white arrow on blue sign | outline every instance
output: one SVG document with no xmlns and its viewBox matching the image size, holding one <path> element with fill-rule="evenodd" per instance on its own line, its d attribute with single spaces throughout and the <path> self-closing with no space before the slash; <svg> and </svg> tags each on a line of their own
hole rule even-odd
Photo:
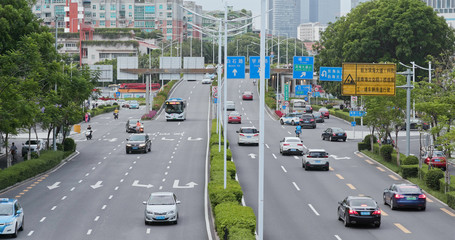
<svg viewBox="0 0 455 240">
<path fill-rule="evenodd" d="M 227 78 L 230 79 L 244 79 L 245 77 L 245 57 L 243 56 L 228 56 L 227 59 Z"/>
<path fill-rule="evenodd" d="M 320 71 L 319 80 L 322 81 L 342 81 L 342 67 L 320 67 L 319 73 Z"/>
<path fill-rule="evenodd" d="M 250 78 L 253 79 L 259 79 L 260 77 L 260 56 L 250 56 L 249 62 L 250 64 Z M 265 79 L 270 79 L 270 58 L 271 57 L 267 56 L 265 58 Z"/>
<path fill-rule="evenodd" d="M 294 56 L 293 61 L 293 78 L 296 79 L 313 79 L 314 58 L 315 57 L 301 56 Z"/>
</svg>

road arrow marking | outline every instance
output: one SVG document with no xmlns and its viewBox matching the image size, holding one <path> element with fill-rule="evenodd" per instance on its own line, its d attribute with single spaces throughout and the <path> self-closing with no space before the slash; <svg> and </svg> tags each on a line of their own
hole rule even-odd
<svg viewBox="0 0 455 240">
<path fill-rule="evenodd" d="M 174 141 L 174 139 L 167 139 L 164 137 L 163 136 L 161 140 L 166 141 Z"/>
<path fill-rule="evenodd" d="M 47 186 L 49 190 L 51 190 L 59 187 L 59 184 L 62 182 L 55 182 L 53 185 L 49 186 Z"/>
<path fill-rule="evenodd" d="M 188 139 L 186 140 L 191 141 L 199 141 L 203 139 L 201 138 L 195 138 L 193 139 L 192 137 L 188 137 Z"/>
<path fill-rule="evenodd" d="M 132 185 L 133 186 L 137 187 L 141 187 L 150 188 L 154 186 L 151 184 L 146 184 L 148 185 L 143 184 L 139 184 L 139 180 L 135 180 Z"/>
<path fill-rule="evenodd" d="M 104 186 L 100 184 L 102 183 L 102 181 L 98 181 L 95 185 L 91 185 L 92 188 L 94 189 Z"/>
<path fill-rule="evenodd" d="M 350 157 L 338 157 L 335 155 L 331 155 L 329 156 L 337 160 L 348 159 L 350 159 Z"/>
<path fill-rule="evenodd" d="M 256 157 L 256 154 L 251 153 L 247 155 L 249 156 L 253 159 L 257 158 Z"/>
<path fill-rule="evenodd" d="M 179 181 L 178 179 L 174 181 L 173 188 L 194 188 L 195 185 L 199 185 L 193 182 L 190 182 L 188 183 L 184 186 L 179 186 Z"/>
</svg>

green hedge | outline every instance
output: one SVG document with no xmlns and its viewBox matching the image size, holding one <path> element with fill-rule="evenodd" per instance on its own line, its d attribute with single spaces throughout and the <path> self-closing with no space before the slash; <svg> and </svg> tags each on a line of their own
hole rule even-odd
<svg viewBox="0 0 455 240">
<path fill-rule="evenodd" d="M 227 239 L 255 239 L 254 233 L 256 226 L 256 220 L 255 215 L 251 207 L 242 206 L 235 202 L 225 202 L 215 207 L 214 216 L 215 214 L 215 227 L 218 233 L 219 239 L 225 239 L 225 231 L 228 232 Z M 238 229 L 246 229 L 250 232 L 247 235 L 247 231 L 241 231 Z"/>
<path fill-rule="evenodd" d="M 439 180 L 440 179 L 444 177 L 444 174 L 442 170 L 440 169 L 430 169 L 426 175 L 425 173 L 425 177 L 424 180 L 426 185 L 430 188 L 435 190 L 439 190 L 440 189 L 440 185 Z"/>
<path fill-rule="evenodd" d="M 219 204 L 226 202 L 235 201 L 240 203 L 243 196 L 243 192 L 242 192 L 240 184 L 236 181 L 231 179 L 227 179 L 226 184 L 226 189 L 224 189 L 224 182 L 223 178 L 210 181 L 208 185 L 209 195 L 211 202 L 212 208 L 215 208 Z"/>
<path fill-rule="evenodd" d="M 219 150 L 218 152 L 219 146 L 217 145 L 212 145 L 210 149 L 211 155 L 211 159 L 221 156 L 221 159 L 224 159 L 224 147 L 222 144 L 220 153 Z M 231 160 L 232 158 L 232 153 L 230 149 L 227 149 L 226 154 L 227 155 L 226 158 L 227 160 Z M 229 146 L 228 144 L 227 146 Z"/>
<path fill-rule="evenodd" d="M 451 176 L 450 183 L 450 185 L 449 186 L 446 182 L 445 184 L 445 179 L 444 177 L 440 179 L 439 178 L 440 190 L 443 194 L 445 191 L 445 187 L 448 186 L 448 191 L 455 191 L 455 176 Z"/>
<path fill-rule="evenodd" d="M 119 106 L 112 106 L 110 105 L 106 106 L 102 105 L 96 108 L 92 108 L 94 109 L 89 110 L 91 118 L 92 118 L 97 115 L 103 114 L 104 113 L 113 112 Z M 83 117 L 82 115 L 83 120 L 85 117 L 85 112 Z"/>
<path fill-rule="evenodd" d="M 370 150 L 371 146 L 367 143 L 363 142 L 359 142 L 358 145 L 358 151 L 366 150 Z"/>
<path fill-rule="evenodd" d="M 402 165 L 412 165 L 419 164 L 419 160 L 416 156 L 410 155 L 408 156 L 402 161 Z"/>
<path fill-rule="evenodd" d="M 153 102 L 152 110 L 158 111 L 162 106 L 167 99 L 170 91 L 177 81 L 178 80 L 172 80 L 170 81 L 162 87 L 162 88 L 158 93 L 156 97 L 154 97 Z"/>
<path fill-rule="evenodd" d="M 447 202 L 448 206 L 452 208 L 453 209 L 455 209 L 455 191 L 451 191 L 451 192 L 446 193 L 447 197 Z"/>
<path fill-rule="evenodd" d="M 406 178 L 410 178 L 417 177 L 418 176 L 419 166 L 417 165 L 402 165 L 400 169 L 402 177 L 408 179 Z"/>
<path fill-rule="evenodd" d="M 212 159 L 211 163 L 210 172 L 220 171 L 223 172 L 223 176 L 224 174 L 224 163 L 223 158 L 218 157 L 213 159 Z M 227 160 L 226 163 L 226 169 L 228 177 L 228 178 L 235 179 L 236 170 L 235 163 L 231 161 Z"/>
<path fill-rule="evenodd" d="M 394 149 L 393 148 L 391 145 L 382 145 L 380 148 L 380 154 L 384 159 L 386 161 L 390 162 L 392 159 L 392 153 Z"/>
</svg>

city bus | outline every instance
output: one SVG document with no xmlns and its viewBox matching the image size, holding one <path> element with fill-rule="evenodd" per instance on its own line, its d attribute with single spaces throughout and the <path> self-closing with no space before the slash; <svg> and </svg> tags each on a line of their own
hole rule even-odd
<svg viewBox="0 0 455 240">
<path fill-rule="evenodd" d="M 171 98 L 165 101 L 165 117 L 166 121 L 177 120 L 182 120 L 180 121 L 186 120 L 186 100 L 185 100 L 181 98 Z"/>
<path fill-rule="evenodd" d="M 290 102 L 290 110 L 291 112 L 304 113 L 306 112 L 306 108 L 307 102 L 305 100 L 301 99 L 291 99 Z"/>
</svg>

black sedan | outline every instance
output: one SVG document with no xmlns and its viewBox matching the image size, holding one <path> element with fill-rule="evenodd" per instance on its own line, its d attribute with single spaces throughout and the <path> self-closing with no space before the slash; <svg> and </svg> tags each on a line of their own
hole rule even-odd
<svg viewBox="0 0 455 240">
<path fill-rule="evenodd" d="M 348 196 L 342 201 L 338 202 L 338 208 L 337 210 L 338 220 L 343 220 L 345 227 L 349 227 L 353 224 L 373 224 L 373 226 L 379 228 L 381 224 L 381 211 L 377 204 L 375 200 L 370 197 Z"/>
<path fill-rule="evenodd" d="M 390 205 L 391 209 L 394 210 L 398 208 L 416 208 L 422 210 L 426 210 L 426 196 L 420 187 L 414 184 L 392 184 L 389 188 L 385 189 L 383 194 L 384 204 L 386 205 Z"/>
<path fill-rule="evenodd" d="M 327 128 L 322 134 L 322 140 L 324 140 L 337 141 L 341 139 L 341 140 L 346 141 L 347 137 L 347 135 L 345 131 L 343 129 L 339 128 Z"/>
<path fill-rule="evenodd" d="M 148 134 L 142 134 L 132 134 L 128 140 L 127 138 L 126 149 L 126 153 L 139 152 L 146 153 L 151 151 L 151 147 L 152 143 L 150 138 Z"/>
</svg>

